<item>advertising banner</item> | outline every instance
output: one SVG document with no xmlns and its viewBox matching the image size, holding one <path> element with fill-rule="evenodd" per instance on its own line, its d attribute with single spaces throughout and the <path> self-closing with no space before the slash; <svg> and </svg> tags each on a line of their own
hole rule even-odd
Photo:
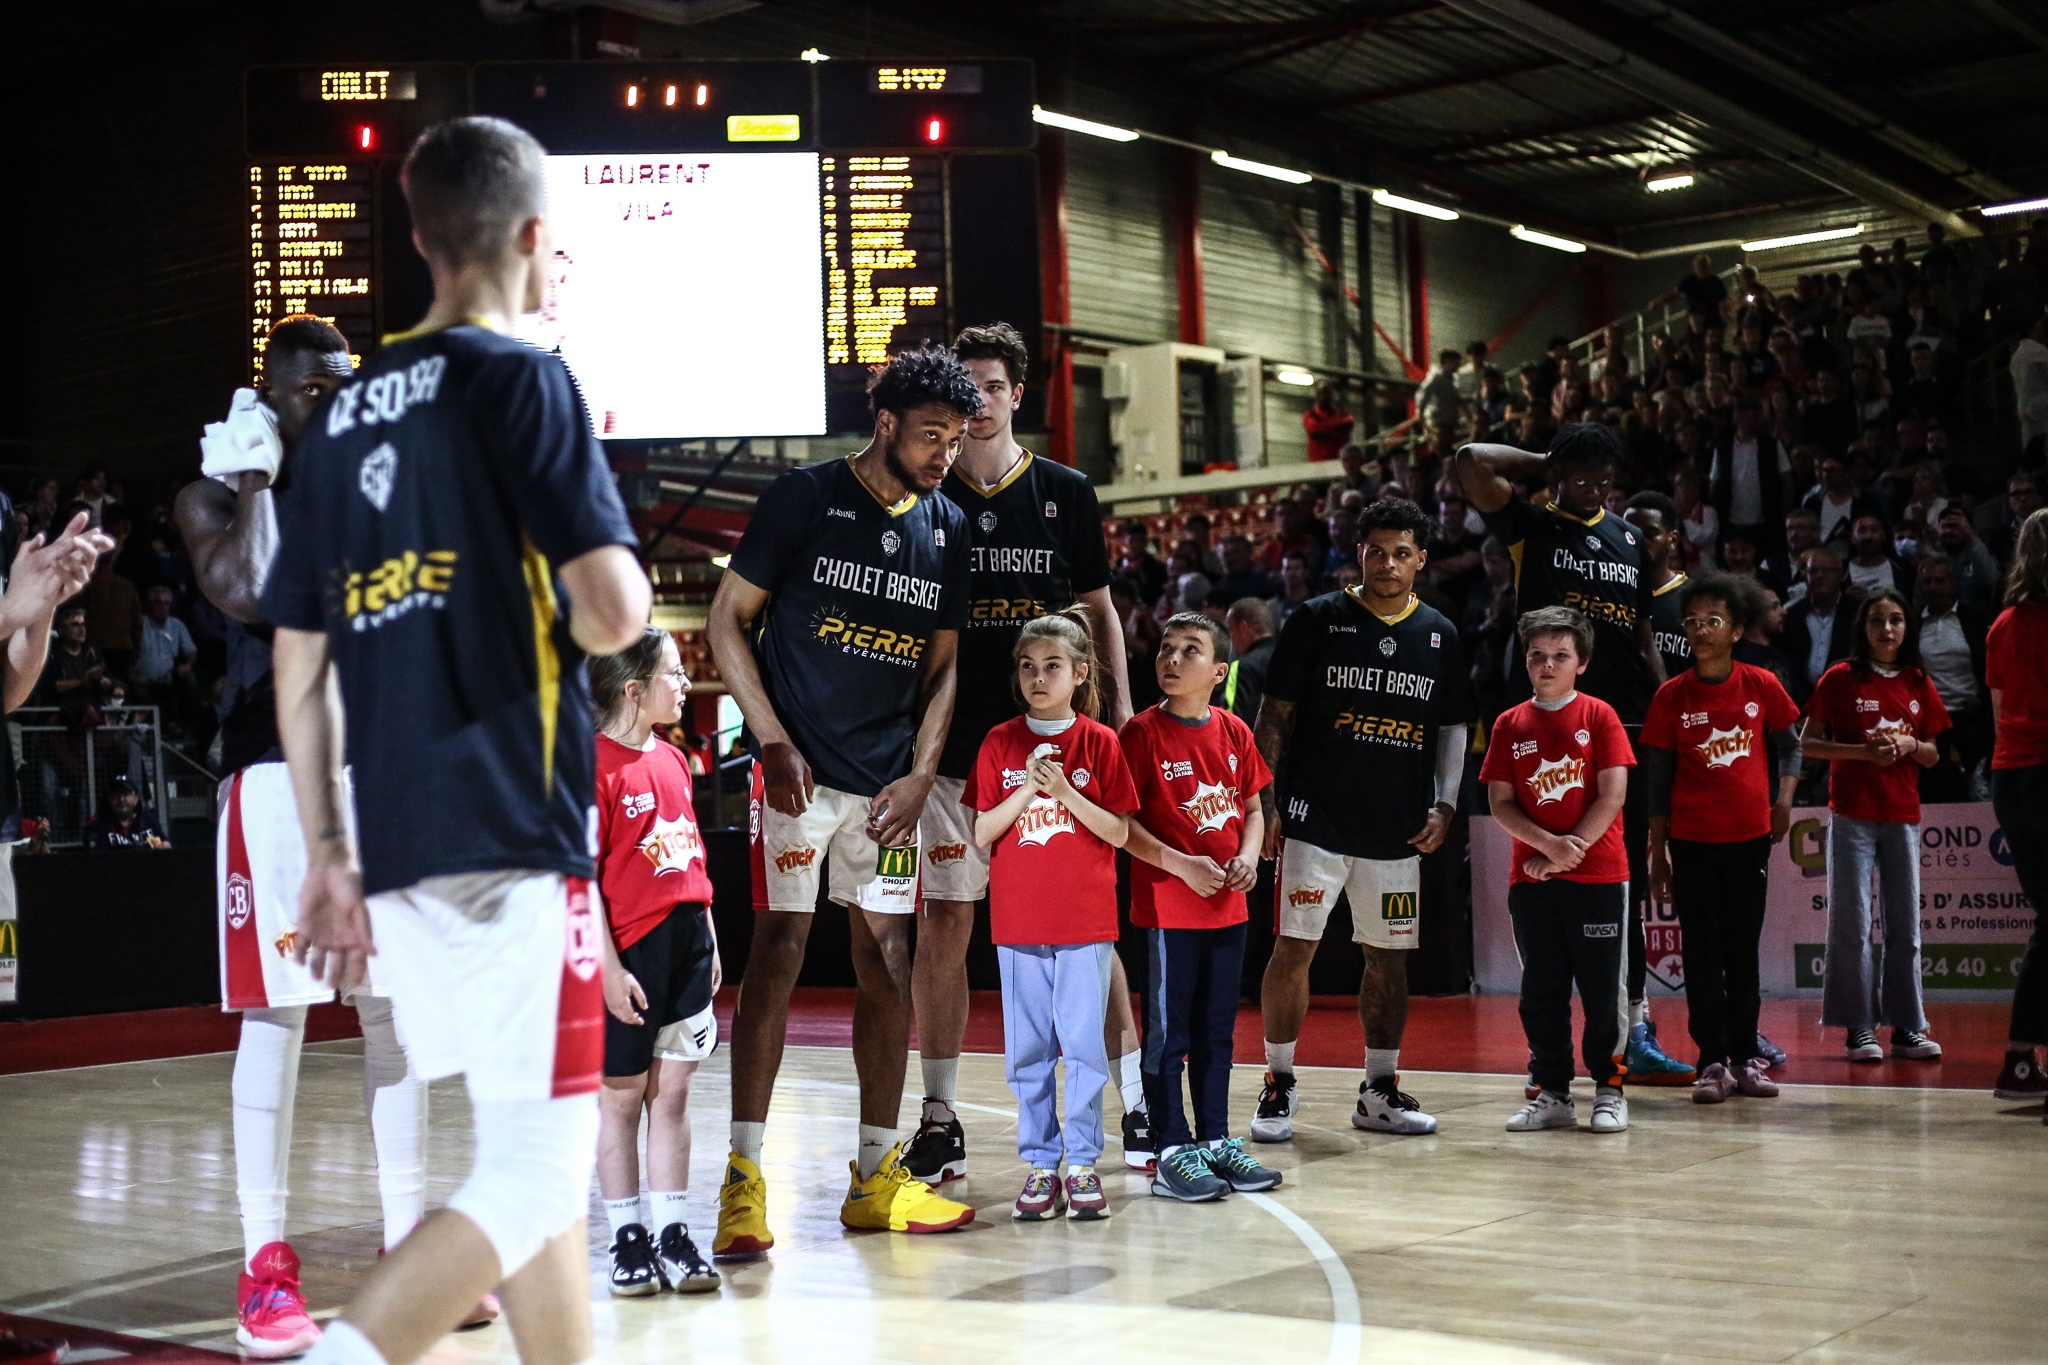
<svg viewBox="0 0 2048 1365">
<path fill-rule="evenodd" d="M 1924 806 L 1920 834 L 1922 986 L 1930 998 L 2008 999 L 2036 914 L 2020 888 L 2006 841 L 1988 802 Z M 1826 861 L 1829 808 L 1795 808 L 1790 835 L 1772 849 L 1766 919 L 1760 947 L 1763 994 L 1773 998 L 1819 998 L 1825 969 L 1829 888 Z M 1511 839 L 1490 817 L 1473 817 L 1471 829 L 1475 977 L 1482 992 L 1511 994 L 1519 991 L 1520 965 L 1505 904 Z M 1652 905 L 1648 930 L 1651 995 L 1672 994 L 1683 988 L 1682 934 L 1670 906 Z M 1882 940 L 1881 917 L 1874 917 L 1873 942 Z"/>
</svg>

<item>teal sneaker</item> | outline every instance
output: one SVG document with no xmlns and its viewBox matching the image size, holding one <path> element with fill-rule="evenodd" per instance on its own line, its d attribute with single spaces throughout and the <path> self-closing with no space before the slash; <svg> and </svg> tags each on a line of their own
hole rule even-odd
<svg viewBox="0 0 2048 1365">
<path fill-rule="evenodd" d="M 1227 1140 L 1206 1150 L 1206 1156 L 1211 1170 L 1235 1191 L 1244 1192 L 1262 1191 L 1278 1186 L 1283 1179 L 1280 1172 L 1263 1166 L 1249 1153 L 1242 1138 Z"/>
<path fill-rule="evenodd" d="M 1629 1084 L 1673 1086 L 1691 1086 L 1695 1079 L 1695 1069 L 1668 1056 L 1660 1047 L 1648 1024 L 1636 1024 L 1630 1031 L 1625 1057 Z"/>
<path fill-rule="evenodd" d="M 1208 1202 L 1225 1198 L 1231 1191 L 1231 1185 L 1215 1171 L 1206 1148 L 1192 1144 L 1175 1148 L 1170 1155 L 1162 1152 L 1150 1188 L 1153 1195 L 1185 1202 Z"/>
</svg>

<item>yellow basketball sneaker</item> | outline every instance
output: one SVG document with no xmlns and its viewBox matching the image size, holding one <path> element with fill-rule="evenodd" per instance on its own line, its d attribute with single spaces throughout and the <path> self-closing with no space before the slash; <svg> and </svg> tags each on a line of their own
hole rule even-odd
<svg viewBox="0 0 2048 1365">
<path fill-rule="evenodd" d="M 974 1207 L 941 1197 L 930 1186 L 914 1178 L 901 1163 L 901 1144 L 891 1150 L 874 1176 L 862 1181 L 858 1175 L 857 1163 L 849 1163 L 852 1181 L 840 1214 L 843 1225 L 851 1229 L 882 1230 L 915 1234 L 948 1232 L 967 1225 L 975 1217 Z"/>
<path fill-rule="evenodd" d="M 766 1218 L 766 1193 L 765 1180 L 756 1164 L 735 1152 L 729 1155 L 727 1169 L 719 1191 L 719 1214 L 712 1255 L 717 1260 L 744 1260 L 763 1257 L 775 1243 Z"/>
</svg>

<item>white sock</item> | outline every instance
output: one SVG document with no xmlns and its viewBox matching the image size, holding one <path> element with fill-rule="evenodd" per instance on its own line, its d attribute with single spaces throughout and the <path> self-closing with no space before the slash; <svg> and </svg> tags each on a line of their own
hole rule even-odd
<svg viewBox="0 0 2048 1365">
<path fill-rule="evenodd" d="M 651 1233 L 657 1236 L 671 1224 L 687 1226 L 687 1190 L 677 1191 L 654 1191 L 650 1193 L 651 1219 L 647 1225 Z"/>
<path fill-rule="evenodd" d="M 1297 1044 L 1293 1041 L 1282 1043 L 1269 1040 L 1264 1043 L 1267 1062 L 1267 1069 L 1276 1075 L 1292 1074 L 1294 1070 L 1294 1057 Z"/>
<path fill-rule="evenodd" d="M 923 1083 L 923 1098 L 927 1101 L 925 1117 L 931 1118 L 932 1101 L 936 1101 L 947 1110 L 940 1121 L 949 1121 L 952 1117 L 952 1107 L 956 1097 L 959 1058 L 930 1058 L 921 1056 L 920 1061 Z"/>
<path fill-rule="evenodd" d="M 765 1122 L 756 1122 L 733 1120 L 730 1125 L 731 1135 L 731 1151 L 758 1166 L 760 1162 L 765 1131 Z"/>
<path fill-rule="evenodd" d="M 636 1195 L 616 1200 L 606 1199 L 604 1205 L 610 1229 L 614 1239 L 625 1226 L 635 1223 L 647 1226 L 642 1214 L 640 1197 Z"/>
<path fill-rule="evenodd" d="M 378 997 L 358 997 L 356 1005 L 365 1043 L 364 1094 L 376 1152 L 378 1186 L 383 1212 L 385 1250 L 393 1249 L 422 1220 L 425 1210 L 425 1150 L 428 1121 L 428 1087 L 411 1069 L 397 1035 L 391 1002 Z"/>
<path fill-rule="evenodd" d="M 1631 1028 L 1647 1023 L 1649 1019 L 1649 1005 L 1647 999 L 1629 1001 L 1629 1015 Z"/>
<path fill-rule="evenodd" d="M 1121 1102 L 1126 1112 L 1143 1111 L 1145 1104 L 1140 1064 L 1141 1052 L 1134 1050 L 1119 1057 L 1116 1063 Z"/>
<path fill-rule="evenodd" d="M 1379 1049 L 1368 1047 L 1365 1051 L 1365 1073 L 1368 1084 L 1383 1078 L 1393 1078 L 1398 1072 L 1399 1048 Z"/>
<path fill-rule="evenodd" d="M 305 1365 L 389 1365 L 385 1358 L 373 1342 L 358 1329 L 344 1319 L 336 1318 L 325 1324 L 320 1338 L 303 1359 Z"/>
<path fill-rule="evenodd" d="M 245 1259 L 252 1261 L 264 1245 L 284 1239 L 293 1112 L 307 1009 L 300 1007 L 243 1011 L 232 1084 L 234 1141 L 237 1191 L 245 1242 Z"/>
<path fill-rule="evenodd" d="M 898 1139 L 896 1128 L 860 1124 L 859 1129 L 859 1144 L 857 1156 L 857 1168 L 860 1177 L 863 1181 L 874 1176 Z"/>
</svg>

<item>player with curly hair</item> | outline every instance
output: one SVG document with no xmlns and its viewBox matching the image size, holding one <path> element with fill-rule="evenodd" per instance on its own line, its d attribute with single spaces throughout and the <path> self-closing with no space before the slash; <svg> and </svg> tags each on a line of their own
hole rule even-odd
<svg viewBox="0 0 2048 1365">
<path fill-rule="evenodd" d="M 715 1258 L 762 1256 L 772 1245 L 759 1163 L 765 1123 L 784 1044 L 789 996 L 800 969 L 821 887 L 848 912 L 857 984 L 853 1047 L 861 1088 L 860 1145 L 841 1219 L 849 1227 L 937 1233 L 965 1225 L 975 1210 L 937 1196 L 901 1164 L 897 1126 L 907 1059 L 913 915 L 917 907 L 918 824 L 934 782 L 954 706 L 958 634 L 969 618 L 969 538 L 963 513 L 938 492 L 983 401 L 972 376 L 948 348 L 930 347 L 897 355 L 870 382 L 873 440 L 854 456 L 785 472 L 762 496 L 711 605 L 706 634 L 721 674 L 744 716 L 755 763 L 750 826 L 756 922 L 732 1034 L 732 1151 L 721 1187 Z"/>
</svg>

